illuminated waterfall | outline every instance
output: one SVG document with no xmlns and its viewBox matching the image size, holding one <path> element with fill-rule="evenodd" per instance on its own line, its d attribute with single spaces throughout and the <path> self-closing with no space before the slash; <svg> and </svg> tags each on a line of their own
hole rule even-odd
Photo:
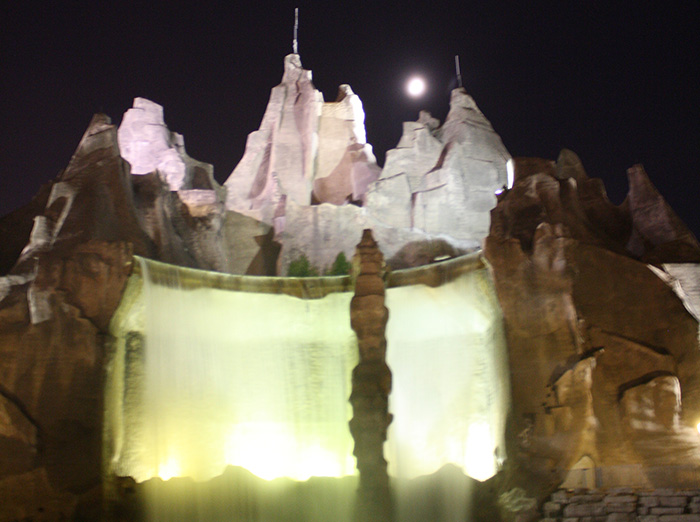
<svg viewBox="0 0 700 522">
<path fill-rule="evenodd" d="M 115 453 L 111 458 L 114 473 L 141 481 L 154 477 L 188 476 L 203 481 L 221 474 L 226 465 L 239 466 L 266 480 L 285 477 L 303 481 L 313 476 L 341 477 L 355 474 L 352 440 L 347 428 L 349 417 L 350 373 L 357 360 L 356 340 L 349 324 L 350 292 L 335 292 L 318 299 L 302 299 L 278 293 L 232 291 L 204 284 L 180 285 L 179 274 L 199 275 L 195 272 L 141 260 L 143 288 L 139 299 L 143 317 L 143 356 L 129 356 L 134 347 L 125 346 L 124 404 L 116 409 Z M 149 267 L 158 267 L 159 283 L 153 283 Z"/>
<path fill-rule="evenodd" d="M 509 404 L 509 373 L 502 317 L 488 269 L 476 255 L 429 267 L 407 270 L 393 288 L 387 290 L 386 305 L 390 310 L 387 328 L 387 361 L 392 370 L 393 386 L 389 406 L 393 416 L 385 452 L 396 493 L 397 520 L 401 522 L 431 520 L 462 522 L 469 519 L 471 491 L 469 477 L 482 481 L 495 475 L 501 462 L 505 459 L 505 422 Z M 439 269 L 440 273 L 431 274 L 427 284 L 417 284 L 422 278 L 421 273 Z"/>
<path fill-rule="evenodd" d="M 433 473 L 446 464 L 452 464 L 460 468 L 470 477 L 483 481 L 496 474 L 499 460 L 504 458 L 504 431 L 509 395 L 507 358 L 500 311 L 486 267 L 461 274 L 439 286 L 412 285 L 388 289 L 386 302 L 390 312 L 386 335 L 388 341 L 387 358 L 393 374 L 393 388 L 390 400 L 390 409 L 394 416 L 389 432 L 387 455 L 390 473 L 395 477 L 412 478 Z"/>
<path fill-rule="evenodd" d="M 351 284 L 349 278 L 272 278 L 237 276 L 180 268 L 140 259 L 139 267 L 131 278 L 110 329 L 115 339 L 108 360 L 105 411 L 105 460 L 107 476 L 131 476 L 139 483 L 154 478 L 189 477 L 199 482 L 213 480 L 232 466 L 254 474 L 261 483 L 275 479 L 307 485 L 322 476 L 337 481 L 356 476 L 353 442 L 348 427 L 351 372 L 358 360 L 356 336 L 350 327 Z M 495 473 L 503 452 L 504 421 L 508 405 L 507 365 L 500 312 L 486 267 L 478 255 L 390 274 L 387 281 L 386 304 L 389 310 L 387 359 L 394 379 L 389 405 L 394 417 L 384 451 L 397 489 L 398 521 L 422 519 L 415 504 L 423 501 L 414 486 L 427 476 L 450 476 L 439 493 L 456 504 L 432 520 L 464 520 L 467 491 L 465 475 L 484 481 Z M 268 517 L 264 520 L 325 520 L 329 514 L 305 515 Z M 348 520 L 349 514 L 336 509 L 334 520 Z M 350 498 L 357 482 L 345 483 Z M 259 514 L 238 520 L 263 520 Z M 307 491 L 305 497 L 313 507 L 313 495 Z"/>
</svg>

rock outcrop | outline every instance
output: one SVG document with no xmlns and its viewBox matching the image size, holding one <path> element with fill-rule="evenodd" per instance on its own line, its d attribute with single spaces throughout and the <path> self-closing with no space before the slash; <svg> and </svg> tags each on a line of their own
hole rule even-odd
<svg viewBox="0 0 700 522">
<path fill-rule="evenodd" d="M 339 251 L 350 257 L 363 229 L 371 228 L 390 267 L 401 268 L 429 263 L 438 258 L 451 257 L 478 249 L 489 228 L 489 211 L 496 203 L 496 193 L 508 184 L 507 163 L 510 157 L 498 136 L 469 95 L 462 89 L 455 89 L 452 94 L 449 113 L 444 125 L 423 111 L 417 122 L 407 123 L 397 148 L 387 152 L 387 163 L 378 179 L 367 186 L 367 195 L 359 198 L 364 205 L 301 205 L 292 201 L 286 202 L 284 232 L 278 235 L 282 248 L 278 266 L 281 274 L 285 274 L 288 264 L 303 254 L 320 270 L 330 265 Z M 338 178 L 335 174 L 324 179 L 329 183 Z"/>
<path fill-rule="evenodd" d="M 185 190 L 214 190 L 218 187 L 213 178 L 213 169 L 211 165 L 193 159 L 186 154 L 183 136 L 169 131 L 164 121 L 163 107 L 145 98 L 136 98 L 132 108 L 125 113 L 118 130 L 118 136 L 121 155 L 131 166 L 131 175 L 146 175 L 157 171 L 162 180 L 168 185 L 169 190 L 177 192 Z"/>
<path fill-rule="evenodd" d="M 656 191 L 638 188 L 652 186 L 639 166 L 631 169 L 630 197 L 619 208 L 609 203 L 601 184 L 587 177 L 576 155 L 564 150 L 556 164 L 542 160 L 516 159 L 514 187 L 502 195 L 492 214 L 491 230 L 485 244 L 485 255 L 491 264 L 505 322 L 509 351 L 513 397 L 510 454 L 520 474 L 519 485 L 527 485 L 535 496 L 559 484 L 581 459 L 589 459 L 600 486 L 625 485 L 633 474 L 644 474 L 649 485 L 682 485 L 685 466 L 700 466 L 697 435 L 693 427 L 700 415 L 698 395 L 700 360 L 696 318 L 691 315 L 657 268 L 646 265 L 647 258 L 672 263 L 688 259 L 688 253 L 697 251 L 697 241 L 674 217 Z M 655 208 L 655 219 L 664 231 L 645 243 L 642 250 L 629 249 L 634 237 L 652 237 L 648 222 L 639 227 L 640 209 Z M 663 484 L 658 484 L 659 477 L 644 471 L 663 462 L 668 468 Z"/>
<path fill-rule="evenodd" d="M 506 164 L 511 157 L 490 124 L 463 88 L 452 90 L 449 113 L 443 126 L 427 112 L 422 112 L 417 122 L 404 124 L 404 132 L 397 148 L 387 153 L 387 161 L 380 178 L 369 191 L 367 205 L 368 211 L 377 221 L 396 228 L 415 228 L 430 236 L 445 236 L 467 248 L 478 248 L 488 232 L 489 222 L 488 213 L 496 204 L 495 192 L 509 185 Z"/>
<path fill-rule="evenodd" d="M 378 177 L 379 170 L 371 148 L 366 142 L 362 103 L 347 84 L 340 87 L 338 99 L 334 102 L 324 103 L 322 94 L 313 87 L 311 71 L 303 69 L 299 55 L 292 54 L 285 57 L 284 72 L 281 84 L 273 88 L 268 105 L 259 130 L 249 135 L 244 156 L 225 184 L 227 191 L 226 205 L 228 209 L 244 214 L 269 225 L 274 225 L 278 234 L 285 228 L 284 219 L 287 200 L 303 206 L 311 205 L 312 196 L 315 202 L 326 202 L 341 205 L 349 201 L 362 201 L 368 184 Z"/>
</svg>

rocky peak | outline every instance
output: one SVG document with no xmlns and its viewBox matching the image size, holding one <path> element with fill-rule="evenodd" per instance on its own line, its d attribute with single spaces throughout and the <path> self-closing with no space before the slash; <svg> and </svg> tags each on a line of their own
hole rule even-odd
<svg viewBox="0 0 700 522">
<path fill-rule="evenodd" d="M 650 180 L 642 165 L 636 165 L 627 170 L 629 189 L 627 201 L 634 229 L 627 246 L 630 252 L 648 262 L 656 264 L 665 263 L 690 262 L 695 263 L 700 262 L 700 245 L 693 234 L 677 215 L 654 186 Z"/>
<path fill-rule="evenodd" d="M 292 84 L 300 82 L 312 82 L 312 71 L 304 69 L 301 62 L 300 55 L 292 53 L 286 56 L 284 60 L 284 72 L 282 80 L 282 84 Z"/>
<path fill-rule="evenodd" d="M 118 131 L 119 146 L 122 157 L 131 164 L 131 175 L 145 175 L 157 171 L 173 192 L 188 189 L 213 189 L 217 186 L 213 178 L 213 169 L 211 165 L 196 161 L 186 154 L 183 135 L 170 132 L 164 121 L 163 106 L 144 98 L 135 98 L 133 107 L 125 113 Z"/>
<path fill-rule="evenodd" d="M 299 54 L 290 54 L 285 58 L 282 82 L 273 89 L 259 130 L 249 134 L 244 155 L 225 184 L 227 189 L 226 208 L 274 226 L 277 236 L 284 230 L 287 204 L 308 206 L 314 203 L 330 202 L 336 205 L 363 199 L 368 184 L 378 177 L 379 171 L 371 147 L 367 144 L 364 126 L 364 113 L 360 99 L 346 83 L 340 86 L 337 101 L 325 103 L 322 94 L 312 85 L 312 71 L 303 69 Z"/>
</svg>

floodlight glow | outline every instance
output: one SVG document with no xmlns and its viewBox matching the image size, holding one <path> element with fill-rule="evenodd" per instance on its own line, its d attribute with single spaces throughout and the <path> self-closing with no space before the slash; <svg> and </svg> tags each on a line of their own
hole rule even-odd
<svg viewBox="0 0 700 522">
<path fill-rule="evenodd" d="M 123 338 L 123 374 L 115 389 L 113 424 L 116 431 L 112 464 L 115 474 L 132 477 L 140 482 L 155 476 L 165 479 L 184 475 L 201 482 L 222 474 L 227 465 L 239 466 L 266 480 L 284 477 L 304 481 L 315 476 L 345 477 L 356 473 L 352 438 L 347 425 L 352 413 L 349 397 L 351 372 L 358 360 L 357 340 L 350 326 L 350 292 L 338 292 L 319 299 L 300 299 L 285 295 L 230 291 L 204 287 L 186 289 L 151 283 L 146 274 L 140 303 L 133 309 L 142 319 L 127 319 L 134 323 L 143 322 L 143 353 L 134 352 Z"/>
<path fill-rule="evenodd" d="M 433 474 L 449 463 L 458 467 L 466 474 L 478 480 L 484 480 L 497 473 L 498 459 L 503 457 L 505 420 L 508 409 L 508 370 L 501 314 L 487 271 L 480 268 L 435 288 L 419 285 L 391 288 L 387 292 L 389 319 L 387 326 L 387 361 L 392 371 L 393 383 L 389 399 L 393 420 L 389 428 L 386 454 L 390 473 L 401 480 Z"/>
<path fill-rule="evenodd" d="M 180 464 L 175 457 L 169 457 L 166 461 L 158 466 L 157 476 L 164 480 L 168 480 L 181 475 L 181 469 Z"/>
<path fill-rule="evenodd" d="M 412 97 L 418 97 L 424 94 L 426 87 L 426 83 L 422 78 L 418 77 L 413 77 L 408 81 L 407 86 L 407 93 Z"/>
<path fill-rule="evenodd" d="M 700 433 L 700 422 L 699 422 L 696 427 L 698 432 Z"/>
<path fill-rule="evenodd" d="M 506 162 L 507 178 L 507 189 L 511 189 L 513 187 L 514 181 L 514 166 L 512 158 Z"/>
<path fill-rule="evenodd" d="M 111 326 L 116 343 L 109 365 L 105 403 L 106 449 L 109 455 L 110 473 L 143 481 L 153 478 L 190 477 L 198 482 L 223 475 L 226 466 L 236 466 L 266 481 L 284 477 L 311 485 L 315 476 L 343 479 L 357 474 L 348 422 L 352 414 L 349 401 L 351 372 L 358 360 L 357 338 L 350 328 L 350 292 L 338 291 L 313 300 L 249 290 L 257 287 L 244 277 L 220 287 L 246 288 L 250 291 L 211 288 L 205 272 L 161 267 L 155 284 L 147 272 L 158 263 L 141 260 L 143 277 L 133 275 Z M 508 371 L 500 310 L 487 268 L 457 259 L 441 263 L 442 283 L 435 287 L 412 283 L 387 289 L 387 360 L 394 380 L 389 403 L 393 418 L 384 450 L 396 495 L 397 520 L 411 520 L 413 489 L 402 485 L 436 479 L 444 515 L 431 520 L 461 520 L 469 500 L 464 474 L 483 481 L 494 475 L 504 457 L 505 416 L 508 409 Z M 154 491 L 150 500 L 167 511 L 170 498 Z M 320 511 L 318 517 L 304 520 L 350 520 Z M 186 289 L 178 285 L 180 275 L 187 274 Z M 282 289 L 290 280 L 278 280 L 273 288 Z M 216 274 L 216 281 L 237 277 Z M 264 485 L 273 489 L 287 480 Z M 173 520 L 168 514 L 151 519 Z"/>
</svg>

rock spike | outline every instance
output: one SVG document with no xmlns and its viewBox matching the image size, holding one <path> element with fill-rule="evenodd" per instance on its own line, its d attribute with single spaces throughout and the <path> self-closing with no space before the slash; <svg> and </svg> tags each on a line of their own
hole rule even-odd
<svg viewBox="0 0 700 522">
<path fill-rule="evenodd" d="M 295 8 L 295 18 L 293 36 L 293 52 L 294 54 L 298 54 L 298 21 L 299 7 Z"/>
<path fill-rule="evenodd" d="M 353 274 L 355 286 L 355 294 L 351 302 L 351 326 L 357 335 L 360 359 L 352 374 L 352 390 L 350 401 L 353 407 L 353 417 L 350 422 L 350 430 L 355 442 L 354 451 L 360 476 L 356 514 L 356 520 L 365 522 L 378 521 L 386 522 L 392 520 L 392 507 L 386 461 L 383 454 L 383 446 L 392 417 L 388 410 L 388 397 L 391 390 L 392 374 L 386 362 L 386 345 L 385 330 L 388 318 L 388 310 L 384 304 L 385 292 L 384 276 L 385 266 L 383 256 L 369 229 L 365 229 L 353 260 Z"/>
</svg>

